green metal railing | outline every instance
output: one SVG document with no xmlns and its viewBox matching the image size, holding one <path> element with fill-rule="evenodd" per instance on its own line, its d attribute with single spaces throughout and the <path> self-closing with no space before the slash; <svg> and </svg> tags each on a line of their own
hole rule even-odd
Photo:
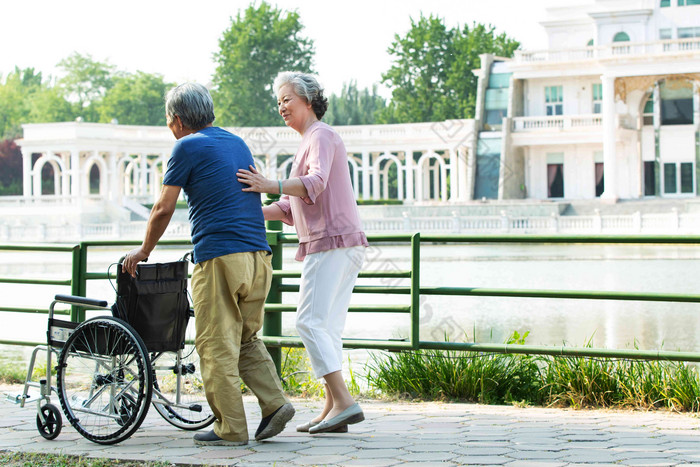
<svg viewBox="0 0 700 467">
<path fill-rule="evenodd" d="M 368 236 L 371 245 L 394 244 L 405 245 L 410 248 L 410 269 L 403 271 L 362 271 L 358 277 L 365 279 L 401 279 L 409 285 L 356 285 L 353 292 L 360 294 L 409 295 L 408 305 L 373 305 L 351 306 L 349 312 L 407 314 L 410 322 L 410 334 L 404 339 L 344 339 L 344 348 L 403 350 L 438 349 L 482 352 L 527 354 L 700 362 L 700 353 L 675 351 L 580 348 L 563 346 L 544 346 L 505 344 L 422 341 L 420 337 L 420 295 L 513 297 L 559 299 L 612 300 L 700 303 L 700 295 L 580 290 L 535 290 L 463 287 L 420 287 L 420 248 L 422 243 L 496 244 L 505 243 L 570 244 L 700 244 L 700 236 L 633 236 L 611 235 L 588 236 L 486 235 L 422 235 L 417 234 L 375 235 Z M 271 290 L 268 296 L 262 338 L 268 347 L 279 369 L 282 347 L 299 347 L 303 345 L 297 336 L 282 336 L 282 313 L 296 311 L 296 305 L 282 303 L 284 292 L 298 292 L 300 286 L 283 280 L 300 278 L 300 272 L 282 271 L 282 249 L 285 244 L 297 244 L 297 235 L 281 233 L 281 223 L 269 222 L 268 241 L 273 251 L 273 274 Z M 72 271 L 69 279 L 55 280 L 0 278 L 0 283 L 70 286 L 72 294 L 84 296 L 88 280 L 104 280 L 109 277 L 106 271 L 87 271 L 88 252 L 95 247 L 128 247 L 138 245 L 140 241 L 91 241 L 73 245 L 0 245 L 0 251 L 19 251 L 31 253 L 62 252 L 71 254 Z M 0 312 L 47 313 L 49 310 L 0 306 Z M 73 321 L 79 322 L 85 319 L 83 309 L 75 307 L 71 310 L 58 313 L 70 314 Z M 174 246 L 191 247 L 189 240 L 167 240 L 159 242 L 160 246 Z M 0 341 L 4 344 L 35 345 L 40 343 L 12 341 Z"/>
</svg>

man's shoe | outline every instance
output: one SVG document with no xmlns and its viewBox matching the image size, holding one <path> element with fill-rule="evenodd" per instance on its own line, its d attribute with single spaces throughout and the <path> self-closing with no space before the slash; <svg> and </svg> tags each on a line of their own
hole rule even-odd
<svg viewBox="0 0 700 467">
<path fill-rule="evenodd" d="M 212 429 L 208 432 L 204 433 L 199 433 L 195 434 L 193 438 L 196 445 L 213 446 L 240 446 L 247 445 L 249 441 L 231 441 L 220 438 Z"/>
<path fill-rule="evenodd" d="M 255 440 L 260 441 L 275 436 L 284 430 L 287 422 L 293 418 L 295 411 L 291 403 L 286 403 L 271 414 L 262 419 L 255 435 Z"/>
<path fill-rule="evenodd" d="M 354 424 L 362 421 L 365 419 L 363 412 L 357 403 L 355 403 L 336 416 L 328 420 L 323 420 L 318 424 L 309 428 L 309 433 L 313 434 L 326 432 L 330 432 L 344 425 Z"/>
<path fill-rule="evenodd" d="M 303 424 L 297 425 L 296 430 L 298 432 L 309 432 L 310 428 L 319 424 L 320 422 L 310 421 Z M 335 429 L 328 432 L 335 433 L 348 433 L 348 425 L 343 425 Z"/>
</svg>

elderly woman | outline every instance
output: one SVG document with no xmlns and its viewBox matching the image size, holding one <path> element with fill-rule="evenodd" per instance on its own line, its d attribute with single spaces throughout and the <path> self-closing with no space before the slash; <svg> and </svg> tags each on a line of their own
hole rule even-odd
<svg viewBox="0 0 700 467">
<path fill-rule="evenodd" d="M 262 209 L 266 220 L 280 220 L 296 228 L 299 240 L 296 259 L 303 262 L 296 327 L 309 355 L 316 377 L 325 379 L 325 405 L 321 414 L 305 424 L 297 426 L 297 430 L 313 433 L 347 431 L 347 425 L 364 421 L 364 414 L 349 392 L 342 376 L 342 344 L 341 337 L 353 288 L 364 259 L 367 240 L 362 228 L 350 178 L 346 150 L 340 137 L 331 127 L 320 121 L 328 107 L 328 101 L 323 95 L 323 90 L 314 76 L 296 72 L 282 72 L 274 80 L 274 89 L 278 99 L 278 111 L 286 123 L 303 137 L 293 161 L 290 177 L 285 180 L 270 180 L 259 174 L 252 165 L 249 170 L 241 169 L 237 172 L 239 181 L 250 186 L 243 190 L 283 195 L 279 201 Z"/>
</svg>

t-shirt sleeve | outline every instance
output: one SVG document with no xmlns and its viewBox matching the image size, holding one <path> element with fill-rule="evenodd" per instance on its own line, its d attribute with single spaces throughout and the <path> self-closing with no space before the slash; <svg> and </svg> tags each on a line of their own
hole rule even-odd
<svg viewBox="0 0 700 467">
<path fill-rule="evenodd" d="M 285 215 L 285 216 L 281 221 L 293 227 L 294 223 L 289 196 L 284 194 L 279 201 L 272 203 L 277 205 L 281 209 Z"/>
<path fill-rule="evenodd" d="M 315 131 L 312 135 L 307 158 L 308 174 L 299 177 L 307 190 L 308 196 L 301 198 L 306 204 L 315 204 L 316 199 L 326 188 L 334 155 L 334 147 L 332 137 L 332 133 L 324 131 Z"/>
<path fill-rule="evenodd" d="M 162 184 L 165 185 L 185 187 L 189 179 L 191 169 L 190 158 L 186 156 L 186 151 L 182 144 L 178 141 L 175 145 L 171 156 L 167 164 L 167 169 L 164 175 Z"/>
</svg>

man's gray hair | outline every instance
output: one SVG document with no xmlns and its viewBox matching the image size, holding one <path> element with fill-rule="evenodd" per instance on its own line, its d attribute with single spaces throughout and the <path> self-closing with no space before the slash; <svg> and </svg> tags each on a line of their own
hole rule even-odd
<svg viewBox="0 0 700 467">
<path fill-rule="evenodd" d="M 186 127 L 193 130 L 200 130 L 215 120 L 213 100 L 208 90 L 201 84 L 189 82 L 177 86 L 168 91 L 165 98 L 165 104 L 166 116 L 169 122 L 177 115 Z"/>
</svg>

